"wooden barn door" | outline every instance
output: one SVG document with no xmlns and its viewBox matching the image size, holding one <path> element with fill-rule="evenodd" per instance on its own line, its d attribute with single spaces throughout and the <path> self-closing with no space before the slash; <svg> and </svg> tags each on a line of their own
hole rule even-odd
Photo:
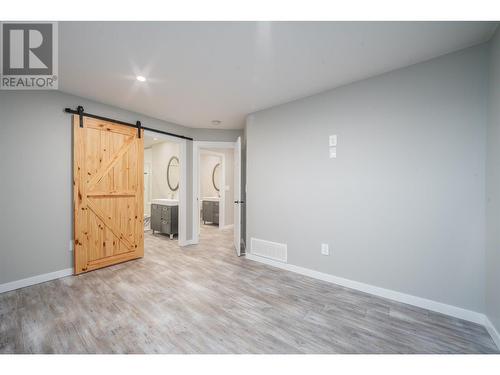
<svg viewBox="0 0 500 375">
<path fill-rule="evenodd" d="M 74 231 L 75 275 L 144 256 L 143 199 L 143 137 L 138 137 L 138 129 L 106 121 L 83 117 L 83 127 L 80 127 L 80 117 L 76 114 L 73 118 L 74 136 Z"/>
</svg>

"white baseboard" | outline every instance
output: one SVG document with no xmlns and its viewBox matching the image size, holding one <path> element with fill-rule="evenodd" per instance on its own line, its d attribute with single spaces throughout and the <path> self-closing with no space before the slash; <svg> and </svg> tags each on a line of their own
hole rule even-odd
<svg viewBox="0 0 500 375">
<path fill-rule="evenodd" d="M 252 260 L 297 273 L 317 279 L 346 287 L 395 301 L 423 308 L 429 310 L 458 318 L 480 324 L 485 325 L 486 318 L 484 314 L 439 302 L 407 294 L 367 284 L 305 268 L 285 263 L 275 261 L 265 258 L 250 254 L 246 254 L 246 258 Z"/>
<path fill-rule="evenodd" d="M 498 348 L 500 349 L 500 335 L 496 328 L 495 327 L 489 319 L 489 318 L 485 316 L 485 321 L 484 325 L 490 335 Z"/>
<path fill-rule="evenodd" d="M 225 226 L 221 228 L 219 228 L 224 230 L 226 229 L 230 229 L 234 227 L 234 224 L 230 224 L 226 225 Z"/>
<path fill-rule="evenodd" d="M 49 273 L 39 275 L 23 279 L 2 284 L 0 284 L 0 293 L 11 291 L 17 289 L 22 288 L 41 283 L 60 278 L 68 276 L 73 275 L 73 268 L 65 269 Z"/>
</svg>

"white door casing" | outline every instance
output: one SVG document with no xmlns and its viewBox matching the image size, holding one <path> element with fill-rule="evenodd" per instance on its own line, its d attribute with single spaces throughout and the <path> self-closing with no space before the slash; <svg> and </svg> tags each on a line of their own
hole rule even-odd
<svg viewBox="0 0 500 375">
<path fill-rule="evenodd" d="M 234 244 L 237 255 L 240 256 L 241 254 L 241 204 L 243 203 L 241 200 L 241 137 L 239 137 L 235 143 L 234 154 Z"/>
</svg>

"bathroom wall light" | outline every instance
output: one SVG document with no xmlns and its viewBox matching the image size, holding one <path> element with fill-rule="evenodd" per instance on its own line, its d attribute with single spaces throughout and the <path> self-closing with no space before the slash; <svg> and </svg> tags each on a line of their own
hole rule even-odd
<svg viewBox="0 0 500 375">
<path fill-rule="evenodd" d="M 147 79 L 143 76 L 137 76 L 136 79 L 141 82 L 145 82 L 146 80 Z"/>
</svg>

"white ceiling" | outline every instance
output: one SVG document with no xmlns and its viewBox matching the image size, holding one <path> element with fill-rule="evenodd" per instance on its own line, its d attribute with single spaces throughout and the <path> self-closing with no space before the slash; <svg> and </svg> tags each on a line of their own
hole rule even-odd
<svg viewBox="0 0 500 375">
<path fill-rule="evenodd" d="M 478 22 L 61 22 L 59 28 L 60 50 L 59 87 L 63 91 L 190 127 L 209 128 L 243 128 L 245 116 L 249 113 L 432 58 L 488 40 L 496 27 L 496 23 Z M 147 76 L 147 82 L 141 83 L 134 78 L 138 75 Z M 223 121 L 217 127 L 210 123 L 215 119 Z"/>
<path fill-rule="evenodd" d="M 146 131 L 144 134 L 144 148 L 146 149 L 151 147 L 155 144 L 168 142 L 163 139 L 157 138 L 148 134 Z"/>
</svg>

